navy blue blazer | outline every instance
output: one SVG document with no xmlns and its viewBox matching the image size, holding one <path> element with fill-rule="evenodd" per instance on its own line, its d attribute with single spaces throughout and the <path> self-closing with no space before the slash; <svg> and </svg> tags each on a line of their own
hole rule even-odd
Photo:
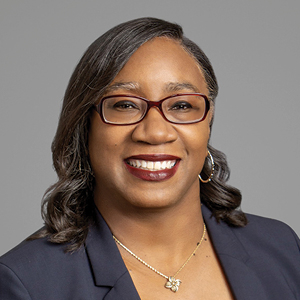
<svg viewBox="0 0 300 300">
<path fill-rule="evenodd" d="M 0 300 L 90 300 L 136 300 L 140 299 L 133 283 L 107 225 L 99 213 L 97 224 L 91 227 L 84 248 L 72 254 L 64 252 L 64 246 L 50 243 L 45 238 L 32 241 L 25 241 L 0 258 Z M 232 228 L 223 223 L 217 223 L 207 208 L 203 204 L 202 209 L 205 222 L 214 246 L 234 295 L 239 300 L 285 300 L 300 299 L 300 242 L 295 233 L 286 225 L 281 222 L 251 215 L 247 215 L 250 224 L 243 228 Z"/>
</svg>

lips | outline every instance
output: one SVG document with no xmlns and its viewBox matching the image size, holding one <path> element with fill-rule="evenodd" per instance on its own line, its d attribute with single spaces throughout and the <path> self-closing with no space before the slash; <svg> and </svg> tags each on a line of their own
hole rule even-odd
<svg viewBox="0 0 300 300">
<path fill-rule="evenodd" d="M 154 154 L 152 155 L 142 155 L 132 156 L 124 160 L 127 170 L 133 175 L 143 180 L 152 181 L 159 181 L 168 179 L 172 177 L 176 172 L 178 168 L 180 162 L 180 158 L 175 156 L 162 154 Z"/>
</svg>

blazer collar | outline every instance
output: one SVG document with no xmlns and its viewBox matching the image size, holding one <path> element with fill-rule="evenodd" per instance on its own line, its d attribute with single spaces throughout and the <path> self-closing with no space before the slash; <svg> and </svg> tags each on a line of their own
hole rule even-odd
<svg viewBox="0 0 300 300">
<path fill-rule="evenodd" d="M 136 300 L 140 299 L 129 273 L 125 265 L 114 240 L 113 240 L 111 231 L 103 218 L 97 209 L 96 210 L 97 217 L 95 224 L 91 226 L 85 244 L 86 249 L 96 286 L 110 288 L 109 291 L 103 299 L 110 300 L 116 299 L 125 300 Z"/>
<path fill-rule="evenodd" d="M 248 266 L 251 265 L 251 256 L 235 234 L 235 230 L 243 230 L 230 227 L 226 224 L 222 222 L 218 223 L 211 215 L 211 211 L 204 205 L 202 205 L 202 212 L 205 223 L 216 252 L 228 281 L 234 294 L 237 299 L 249 300 L 258 299 L 263 300 L 268 299 L 258 277 L 253 269 Z M 97 219 L 95 225 L 91 226 L 86 241 L 86 249 L 95 281 L 95 285 L 101 287 L 110 287 L 110 291 L 106 295 L 104 299 L 109 300 L 117 299 L 124 300 L 136 300 L 140 299 L 127 269 L 125 265 L 108 226 L 97 209 Z"/>
<path fill-rule="evenodd" d="M 237 299 L 249 300 L 258 299 L 262 300 L 269 299 L 266 294 L 266 292 L 260 281 L 259 277 L 256 273 L 254 268 L 252 268 L 252 264 L 251 255 L 240 241 L 236 234 L 237 231 L 243 231 L 243 228 L 230 227 L 222 221 L 218 223 L 212 215 L 211 211 L 204 205 L 202 205 L 202 214 L 215 250 L 232 291 Z"/>
<path fill-rule="evenodd" d="M 222 222 L 218 223 L 212 215 L 211 211 L 204 205 L 201 205 L 203 218 L 206 224 L 208 232 L 218 255 L 226 255 L 234 258 L 241 261 L 241 262 L 246 263 L 249 258 L 249 255 L 247 251 L 241 243 L 237 238 L 231 228 L 226 224 Z"/>
</svg>

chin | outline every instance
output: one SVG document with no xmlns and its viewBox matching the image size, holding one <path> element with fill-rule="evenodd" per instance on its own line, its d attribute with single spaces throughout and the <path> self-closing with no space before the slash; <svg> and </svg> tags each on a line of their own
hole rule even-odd
<svg viewBox="0 0 300 300">
<path fill-rule="evenodd" d="M 177 203 L 174 199 L 176 197 L 159 196 L 153 197 L 153 194 L 149 197 L 145 198 L 131 199 L 130 202 L 132 206 L 138 209 L 142 209 L 151 210 L 151 209 L 156 210 L 160 209 L 169 208 L 173 206 Z"/>
</svg>

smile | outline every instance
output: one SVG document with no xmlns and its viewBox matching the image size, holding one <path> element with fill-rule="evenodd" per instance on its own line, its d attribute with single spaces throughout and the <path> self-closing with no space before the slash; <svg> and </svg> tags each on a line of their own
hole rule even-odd
<svg viewBox="0 0 300 300">
<path fill-rule="evenodd" d="M 145 170 L 152 171 L 158 171 L 162 170 L 171 169 L 175 166 L 176 162 L 176 160 L 172 160 L 156 161 L 152 161 L 133 159 L 129 159 L 126 163 L 133 167 Z"/>
<path fill-rule="evenodd" d="M 181 160 L 180 157 L 164 154 L 142 154 L 138 155 L 132 156 L 124 160 L 126 168 L 130 174 L 142 180 L 147 181 L 163 181 L 168 179 L 174 176 L 179 166 Z"/>
</svg>

